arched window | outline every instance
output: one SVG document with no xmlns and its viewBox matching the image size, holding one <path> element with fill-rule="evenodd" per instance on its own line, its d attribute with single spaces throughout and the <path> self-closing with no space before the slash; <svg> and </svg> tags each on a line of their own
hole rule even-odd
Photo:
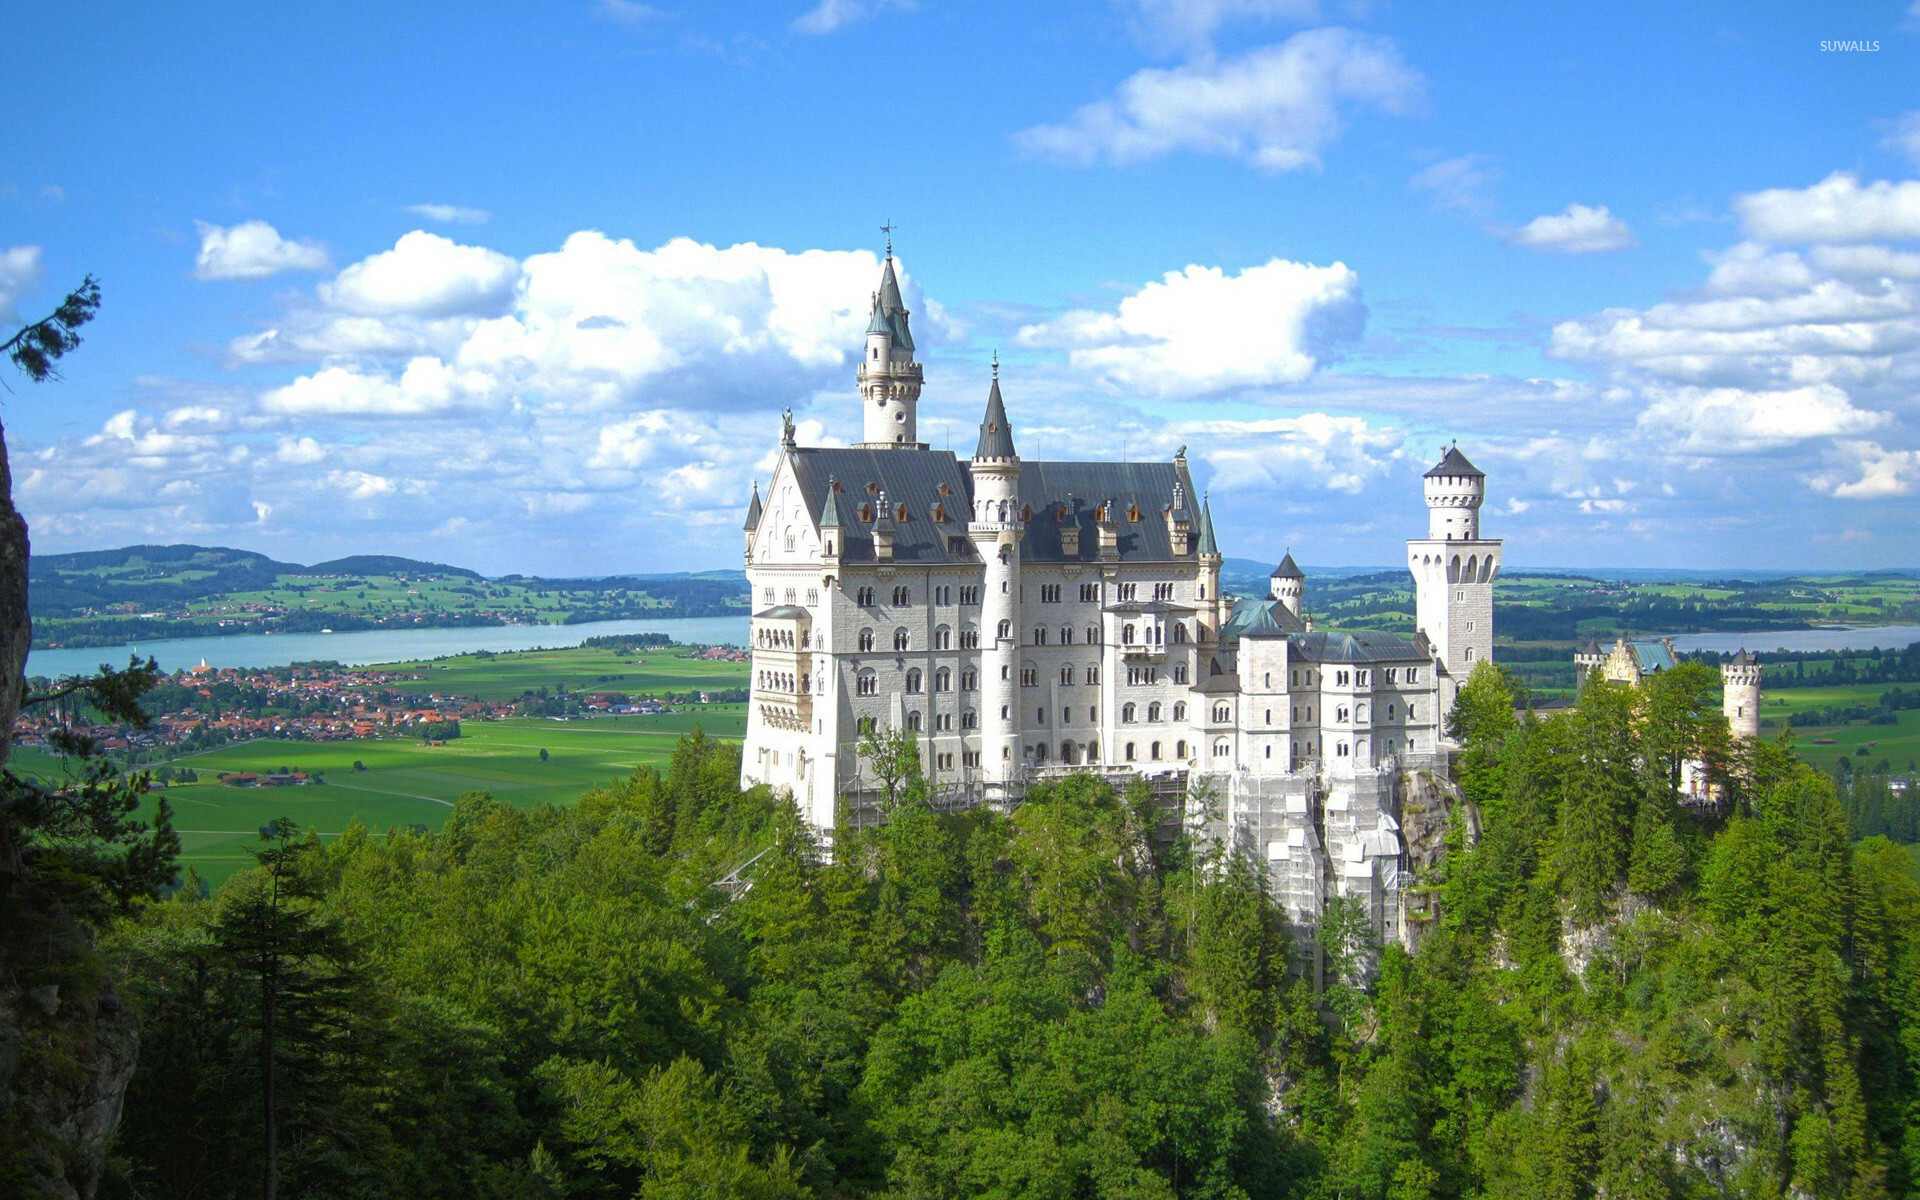
<svg viewBox="0 0 1920 1200">
<path fill-rule="evenodd" d="M 1223 723 L 1231 720 L 1231 709 L 1229 705 L 1224 703 L 1214 705 L 1212 720 L 1216 723 Z"/>
<path fill-rule="evenodd" d="M 1185 721 L 1187 718 L 1187 707 L 1185 702 L 1176 702 L 1173 706 L 1172 719 L 1177 722 Z"/>
<path fill-rule="evenodd" d="M 1217 758 L 1223 758 L 1229 755 L 1230 751 L 1230 743 L 1225 740 L 1220 740 L 1215 742 L 1213 754 Z"/>
<path fill-rule="evenodd" d="M 1161 704 L 1157 702 L 1153 702 L 1148 705 L 1146 718 L 1149 723 L 1156 723 L 1161 720 L 1162 710 Z"/>
<path fill-rule="evenodd" d="M 1046 761 L 1047 755 L 1047 747 L 1045 743 L 1038 743 L 1033 748 L 1033 757 L 1036 762 L 1042 762 Z"/>
<path fill-rule="evenodd" d="M 856 693 L 861 696 L 872 696 L 877 695 L 877 675 L 871 670 L 861 672 L 857 678 Z"/>
<path fill-rule="evenodd" d="M 893 647 L 895 651 L 905 651 L 909 648 L 910 642 L 909 631 L 903 627 L 895 630 L 893 637 Z"/>
<path fill-rule="evenodd" d="M 1097 740 L 1088 742 L 1086 752 L 1086 761 L 1090 764 L 1097 764 L 1099 761 L 1099 749 Z"/>
<path fill-rule="evenodd" d="M 906 728 L 911 731 L 920 731 L 922 728 L 922 715 L 917 709 L 906 713 Z"/>
<path fill-rule="evenodd" d="M 1085 639 L 1088 644 L 1098 644 L 1100 640 L 1099 633 L 1099 627 L 1096 625 L 1089 625 L 1086 629 L 1086 637 Z"/>
<path fill-rule="evenodd" d="M 1048 640 L 1048 633 L 1046 627 L 1036 627 L 1033 632 L 1033 644 L 1037 646 L 1046 645 Z"/>
<path fill-rule="evenodd" d="M 934 680 L 934 688 L 936 692 L 944 693 L 951 690 L 951 670 L 943 667 L 936 670 Z"/>
<path fill-rule="evenodd" d="M 1123 723 L 1133 723 L 1136 718 L 1136 706 L 1132 703 L 1128 703 L 1122 706 L 1121 719 Z"/>
<path fill-rule="evenodd" d="M 865 652 L 871 652 L 875 645 L 875 634 L 871 628 L 863 628 L 858 635 L 858 650 Z"/>
<path fill-rule="evenodd" d="M 1185 759 L 1187 756 L 1187 743 L 1183 740 L 1176 741 L 1175 754 L 1175 759 Z"/>
<path fill-rule="evenodd" d="M 1185 644 L 1188 639 L 1186 627 L 1183 622 L 1176 622 L 1173 627 L 1173 640 L 1175 644 Z"/>
<path fill-rule="evenodd" d="M 1136 761 L 1136 757 L 1135 743 L 1130 742 L 1125 744 L 1124 754 L 1125 760 L 1129 762 Z"/>
<path fill-rule="evenodd" d="M 962 713 L 962 720 L 961 724 L 963 729 L 972 729 L 977 728 L 978 721 L 977 714 L 974 710 L 969 709 Z"/>
<path fill-rule="evenodd" d="M 1152 761 L 1160 761 L 1162 757 L 1162 742 L 1155 741 L 1150 744 L 1150 757 Z"/>
<path fill-rule="evenodd" d="M 1059 757 L 1063 764 L 1071 764 L 1074 762 L 1075 754 L 1073 742 L 1068 741 L 1060 743 L 1060 748 Z"/>
<path fill-rule="evenodd" d="M 938 650 L 946 650 L 951 648 L 951 631 L 949 626 L 941 625 L 936 628 L 933 635 L 933 649 Z"/>
<path fill-rule="evenodd" d="M 997 637 L 1000 639 L 1006 639 L 1010 637 L 1010 621 L 1003 620 L 998 623 L 997 630 Z"/>
<path fill-rule="evenodd" d="M 922 672 L 916 668 L 907 671 L 905 690 L 908 694 L 919 694 L 922 689 Z"/>
<path fill-rule="evenodd" d="M 1064 625 L 1060 628 L 1059 635 L 1060 644 L 1065 645 L 1071 645 L 1073 642 L 1073 628 L 1069 625 Z"/>
<path fill-rule="evenodd" d="M 1133 624 L 1129 623 L 1123 626 L 1122 635 L 1123 644 L 1130 645 L 1134 643 L 1136 634 L 1136 628 Z"/>
</svg>

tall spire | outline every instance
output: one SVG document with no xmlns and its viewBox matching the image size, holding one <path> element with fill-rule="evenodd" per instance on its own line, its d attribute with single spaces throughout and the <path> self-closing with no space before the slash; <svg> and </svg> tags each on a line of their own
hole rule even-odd
<svg viewBox="0 0 1920 1200">
<path fill-rule="evenodd" d="M 904 304 L 889 245 L 889 251 L 885 260 L 880 288 L 876 296 L 874 318 L 869 328 L 872 332 L 880 322 L 884 322 L 898 349 L 911 351 L 915 348 L 910 331 L 909 313 Z"/>
<path fill-rule="evenodd" d="M 1210 501 L 1204 493 L 1201 514 L 1197 553 L 1203 555 L 1212 555 L 1217 556 L 1219 552 L 1210 511 Z"/>
<path fill-rule="evenodd" d="M 757 479 L 753 483 L 751 499 L 743 527 L 744 531 L 751 533 L 756 530 L 762 516 L 763 508 L 757 485 Z"/>
<path fill-rule="evenodd" d="M 842 527 L 842 522 L 839 504 L 837 479 L 830 474 L 826 487 L 826 492 L 822 507 L 822 514 L 820 525 L 822 529 Z"/>
<path fill-rule="evenodd" d="M 990 391 L 975 453 L 974 459 L 1011 459 L 1017 456 L 999 384 L 996 354 Z"/>
</svg>

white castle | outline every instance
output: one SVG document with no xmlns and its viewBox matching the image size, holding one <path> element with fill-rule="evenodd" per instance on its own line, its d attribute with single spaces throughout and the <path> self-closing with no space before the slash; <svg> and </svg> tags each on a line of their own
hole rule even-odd
<svg viewBox="0 0 1920 1200">
<path fill-rule="evenodd" d="M 1232 600 L 1221 592 L 1222 559 L 1207 500 L 1196 496 L 1183 449 L 1164 462 L 1029 462 L 1018 455 L 996 368 L 971 459 L 925 445 L 915 427 L 922 375 L 889 248 L 858 374 L 865 437 L 852 448 L 799 447 L 789 416 L 764 502 L 756 484 L 745 522 L 745 565 L 753 597 L 751 694 L 742 781 L 788 791 L 811 826 L 829 836 L 841 816 L 870 805 L 879 784 L 857 750 L 866 729 L 911 730 L 935 795 L 947 804 L 1016 802 L 1029 782 L 1074 770 L 1143 775 L 1185 788 L 1209 778 L 1222 805 L 1214 830 L 1267 860 L 1298 919 L 1311 921 L 1325 895 L 1321 875 L 1367 876 L 1381 932 L 1393 923 L 1400 783 L 1412 767 L 1436 764 L 1454 691 L 1493 646 L 1492 595 L 1502 544 L 1479 536 L 1486 477 L 1454 447 L 1425 476 L 1428 536 L 1407 543 L 1418 598 L 1415 636 L 1315 631 L 1302 615 L 1303 576 L 1290 554 L 1272 573 L 1269 598 Z"/>
</svg>

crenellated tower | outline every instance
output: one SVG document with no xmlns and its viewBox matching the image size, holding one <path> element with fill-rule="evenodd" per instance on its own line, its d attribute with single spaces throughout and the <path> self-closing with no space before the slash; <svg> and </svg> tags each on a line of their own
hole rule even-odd
<svg viewBox="0 0 1920 1200">
<path fill-rule="evenodd" d="M 1501 540 L 1481 538 L 1479 515 L 1485 496 L 1485 475 L 1453 445 L 1423 477 L 1423 493 L 1429 512 L 1429 537 L 1408 541 L 1409 567 L 1416 581 L 1416 622 L 1446 674 L 1441 691 L 1442 718 L 1450 712 L 1455 694 L 1476 665 L 1493 657 L 1493 584 L 1501 566 Z"/>
<path fill-rule="evenodd" d="M 1760 730 L 1760 710 L 1763 669 L 1756 656 L 1743 648 L 1722 666 L 1723 692 L 1723 710 L 1733 736 L 1739 738 L 1757 738 Z"/>
<path fill-rule="evenodd" d="M 863 449 L 927 449 L 917 438 L 917 404 L 923 381 L 922 366 L 914 360 L 914 347 L 909 320 L 896 275 L 889 237 L 880 288 L 874 295 L 863 360 L 856 375 L 863 408 Z"/>
<path fill-rule="evenodd" d="M 990 799 L 1010 799 L 1019 782 L 1022 763 L 1019 658 L 1020 543 L 1023 527 L 1018 488 L 1020 466 L 1001 394 L 997 362 L 976 449 L 969 466 L 973 488 L 973 509 L 967 532 L 984 566 L 981 602 L 981 655 L 980 768 Z"/>
</svg>

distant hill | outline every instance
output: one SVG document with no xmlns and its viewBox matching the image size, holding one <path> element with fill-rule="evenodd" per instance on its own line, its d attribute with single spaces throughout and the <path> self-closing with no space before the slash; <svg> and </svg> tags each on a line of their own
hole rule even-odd
<svg viewBox="0 0 1920 1200">
<path fill-rule="evenodd" d="M 306 568 L 295 567 L 285 573 L 318 576 L 353 575 L 421 575 L 452 576 L 478 580 L 484 578 L 478 572 L 449 565 L 386 555 L 355 555 L 316 564 Z"/>
</svg>

